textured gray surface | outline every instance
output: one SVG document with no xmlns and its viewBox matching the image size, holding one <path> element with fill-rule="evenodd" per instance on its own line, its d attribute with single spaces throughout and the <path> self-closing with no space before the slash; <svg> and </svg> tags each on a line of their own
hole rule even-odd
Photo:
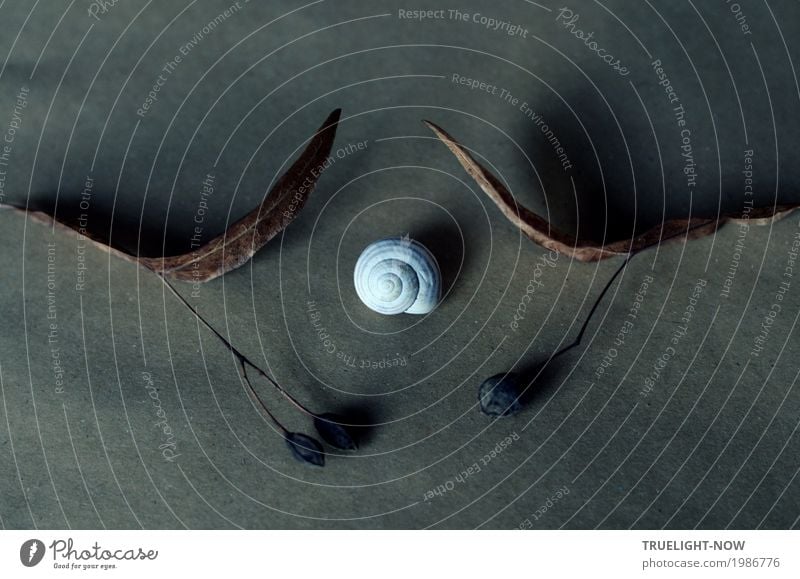
<svg viewBox="0 0 800 579">
<path fill-rule="evenodd" d="M 575 335 L 588 307 L 619 263 L 538 265 L 547 252 L 520 237 L 420 122 L 425 117 L 440 124 L 494 167 L 522 202 L 583 237 L 623 237 L 671 217 L 743 210 L 745 150 L 753 150 L 754 203 L 799 201 L 800 91 L 792 64 L 799 61 L 797 1 L 740 2 L 749 31 L 742 31 L 727 2 L 571 2 L 574 23 L 631 71 L 623 77 L 566 28 L 554 3 L 461 1 L 467 21 L 446 17 L 422 22 L 399 18 L 399 10 L 454 8 L 378 1 L 245 2 L 206 34 L 202 28 L 231 5 L 224 1 L 157 3 L 121 0 L 94 20 L 81 2 L 5 3 L 0 10 L 0 129 L 6 136 L 20 89 L 30 89 L 0 189 L 4 201 L 53 208 L 61 215 L 88 214 L 89 226 L 124 247 L 173 252 L 189 248 L 206 174 L 216 176 L 201 227 L 206 240 L 259 202 L 275 177 L 332 108 L 345 109 L 336 148 L 366 142 L 366 147 L 334 161 L 299 219 L 246 267 L 202 287 L 192 301 L 209 321 L 314 410 L 353 410 L 376 424 L 356 455 L 330 458 L 322 471 L 293 462 L 279 436 L 251 406 L 228 351 L 148 273 L 91 249 L 79 260 L 77 240 L 0 211 L 2 290 L 0 294 L 0 521 L 4 527 L 403 528 L 437 527 L 790 528 L 800 513 L 796 321 L 800 286 L 784 272 L 800 217 L 747 231 L 741 253 L 735 225 L 689 245 L 669 244 L 635 258 L 596 314 L 584 344 L 552 366 L 528 408 L 515 418 L 491 422 L 476 411 L 476 389 L 483 378 L 511 368 L 530 369 Z M 349 277 L 360 249 L 377 238 L 407 232 L 429 245 L 443 265 L 449 294 L 437 312 L 425 318 L 374 316 L 358 302 Z M 680 126 L 652 64 L 659 58 L 685 110 L 697 175 L 695 188 L 687 187 Z M 572 167 L 566 171 L 522 102 L 541 115 L 565 149 Z M 287 425 L 309 432 L 307 423 L 260 381 L 258 386 Z M 523 27 L 515 37 L 473 21 L 475 13 Z M 683 336 L 681 321 L 699 278 L 707 282 Z M 531 278 L 540 282 L 523 318 L 511 326 Z M 622 344 L 614 342 L 639 294 L 642 305 Z M 453 82 L 454 73 L 498 87 L 494 94 Z M 161 88 L 145 116 L 136 114 L 161 73 Z M 661 356 L 668 358 L 648 396 L 642 394 Z M 57 392 L 53 348 L 63 367 L 64 392 Z M 89 209 L 80 206 L 87 176 L 94 180 Z M 732 261 L 739 264 L 727 298 L 722 292 Z M 769 330 L 762 352 L 753 354 L 766 317 Z M 159 446 L 174 441 L 176 458 L 166 461 Z M 612 347 L 617 357 L 599 378 L 598 369 Z M 48 303 L 48 249 L 55 269 Z M 81 263 L 86 264 L 84 287 L 75 290 Z"/>
</svg>

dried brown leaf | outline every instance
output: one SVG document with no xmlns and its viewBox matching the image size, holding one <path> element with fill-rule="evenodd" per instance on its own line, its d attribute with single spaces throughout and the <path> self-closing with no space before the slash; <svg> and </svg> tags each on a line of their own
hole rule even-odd
<svg viewBox="0 0 800 579">
<path fill-rule="evenodd" d="M 165 257 L 138 257 L 112 247 L 103 240 L 90 234 L 83 235 L 95 245 L 123 259 L 137 263 L 167 278 L 184 281 L 201 282 L 209 281 L 243 265 L 268 242 L 288 226 L 304 206 L 326 164 L 332 148 L 341 111 L 333 111 L 312 138 L 302 154 L 279 179 L 259 206 L 228 228 L 224 233 L 195 250 L 180 255 Z M 76 231 L 72 226 L 61 222 L 44 212 L 29 211 L 8 205 L 2 207 L 26 213 L 32 220 L 70 231 Z"/>
<path fill-rule="evenodd" d="M 617 256 L 625 256 L 670 239 L 693 239 L 709 235 L 726 222 L 746 222 L 756 225 L 764 225 L 777 220 L 797 209 L 798 205 L 780 205 L 752 209 L 747 220 L 736 214 L 726 214 L 716 218 L 688 218 L 668 220 L 638 236 L 600 245 L 579 240 L 575 237 L 561 232 L 544 219 L 518 203 L 502 183 L 488 170 L 475 160 L 463 146 L 444 130 L 431 122 L 423 121 L 455 156 L 461 165 L 500 209 L 502 213 L 530 239 L 540 245 L 583 262 L 590 262 Z"/>
</svg>

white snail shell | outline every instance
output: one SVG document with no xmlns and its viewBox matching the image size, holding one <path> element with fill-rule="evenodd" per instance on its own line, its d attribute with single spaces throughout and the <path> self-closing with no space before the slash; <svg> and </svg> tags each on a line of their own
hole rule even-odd
<svg viewBox="0 0 800 579">
<path fill-rule="evenodd" d="M 363 303 L 376 312 L 387 315 L 393 315 L 402 313 L 415 314 L 426 314 L 434 310 L 440 300 L 442 284 L 441 274 L 437 261 L 428 249 L 418 242 L 406 236 L 382 239 L 371 244 L 362 253 L 357 262 L 354 273 L 354 280 L 357 293 Z"/>
</svg>

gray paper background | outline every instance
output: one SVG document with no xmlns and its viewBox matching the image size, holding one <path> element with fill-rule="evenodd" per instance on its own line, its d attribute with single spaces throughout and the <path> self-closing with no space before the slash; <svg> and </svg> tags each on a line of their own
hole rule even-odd
<svg viewBox="0 0 800 579">
<path fill-rule="evenodd" d="M 552 266 L 541 264 L 548 252 L 520 235 L 420 121 L 427 118 L 443 126 L 502 177 L 518 200 L 563 229 L 595 240 L 624 238 L 672 218 L 742 211 L 750 199 L 756 206 L 800 201 L 798 83 L 800 5 L 793 0 L 741 1 L 739 20 L 728 2 L 468 1 L 401 5 L 387 1 L 152 2 L 125 0 L 99 5 L 82 1 L 3 4 L 0 8 L 0 133 L 13 137 L 0 200 L 72 217 L 87 213 L 89 228 L 121 247 L 151 255 L 187 251 L 199 220 L 204 241 L 256 206 L 331 109 L 344 108 L 332 162 L 299 218 L 246 266 L 199 288 L 179 287 L 212 325 L 313 410 L 347 412 L 374 425 L 353 456 L 329 456 L 324 470 L 294 462 L 277 431 L 253 408 L 229 351 L 148 272 L 92 248 L 82 252 L 77 239 L 0 211 L 0 522 L 4 528 L 792 528 L 800 515 L 797 332 L 800 280 L 789 276 L 799 216 L 747 230 L 729 224 L 712 237 L 654 248 L 634 259 L 598 309 L 582 345 L 549 366 L 523 414 L 494 422 L 478 412 L 476 391 L 483 378 L 511 369 L 527 372 L 571 340 L 620 259 L 585 265 L 560 256 Z M 448 295 L 433 315 L 380 317 L 361 305 L 352 286 L 352 269 L 363 246 L 382 237 L 407 233 L 428 245 L 442 265 Z M 688 187 L 681 129 L 653 65 L 659 59 L 685 111 L 697 177 Z M 255 384 L 278 417 L 291 429 L 311 433 L 311 425 L 262 380 Z M 564 7 L 580 17 L 573 24 L 630 71 L 623 77 L 570 32 Z M 524 113 L 540 114 L 566 151 L 572 167 L 565 171 L 541 127 Z M 400 10 L 444 10 L 444 19 L 401 19 Z M 520 27 L 517 35 L 482 25 L 481 16 Z M 753 196 L 745 195 L 745 155 L 752 150 Z M 495 92 L 452 82 L 455 74 L 497 87 Z M 143 115 L 137 113 L 162 74 L 157 98 Z M 214 193 L 202 198 L 202 181 L 214 174 Z M 649 395 L 642 394 L 655 370 L 659 375 Z M 16 95 L 29 90 L 22 108 Z"/>
</svg>

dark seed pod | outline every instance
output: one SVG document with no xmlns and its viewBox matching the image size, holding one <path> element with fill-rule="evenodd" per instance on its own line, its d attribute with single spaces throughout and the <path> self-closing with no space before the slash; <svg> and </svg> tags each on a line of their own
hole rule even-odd
<svg viewBox="0 0 800 579">
<path fill-rule="evenodd" d="M 347 422 L 340 416 L 330 413 L 326 413 L 314 417 L 314 426 L 319 434 L 325 442 L 338 449 L 348 451 L 353 451 L 357 449 L 357 443 L 348 428 L 341 423 Z"/>
<path fill-rule="evenodd" d="M 325 462 L 324 452 L 322 447 L 319 442 L 312 438 L 301 433 L 287 433 L 285 440 L 295 459 L 304 463 L 316 466 L 323 467 Z"/>
<path fill-rule="evenodd" d="M 503 373 L 490 377 L 483 382 L 479 389 L 479 399 L 482 412 L 489 416 L 499 416 L 508 417 L 516 414 L 523 409 L 519 399 L 521 393 L 520 380 L 518 375 L 511 373 Z"/>
</svg>

